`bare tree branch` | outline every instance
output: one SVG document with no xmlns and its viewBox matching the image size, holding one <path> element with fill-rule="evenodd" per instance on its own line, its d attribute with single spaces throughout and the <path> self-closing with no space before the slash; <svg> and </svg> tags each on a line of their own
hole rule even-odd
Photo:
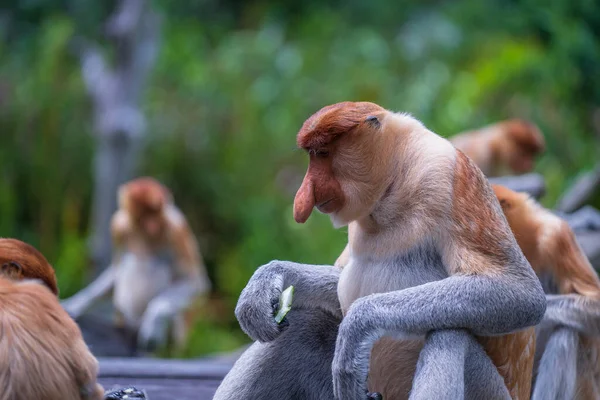
<svg viewBox="0 0 600 400">
<path fill-rule="evenodd" d="M 160 28 L 160 18 L 149 7 L 147 0 L 121 0 L 106 25 L 106 33 L 115 51 L 115 60 L 112 66 L 108 65 L 98 46 L 92 45 L 79 39 L 78 44 L 83 78 L 94 107 L 94 127 L 97 140 L 97 149 L 95 163 L 95 183 L 92 216 L 91 254 L 97 274 L 109 263 L 111 251 L 110 220 L 116 208 L 116 195 L 119 185 L 132 178 L 146 125 L 146 121 L 139 104 L 143 89 L 157 54 Z"/>
</svg>

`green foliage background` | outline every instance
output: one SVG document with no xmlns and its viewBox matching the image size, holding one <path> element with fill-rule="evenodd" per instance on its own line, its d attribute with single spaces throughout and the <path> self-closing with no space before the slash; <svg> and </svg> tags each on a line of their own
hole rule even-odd
<svg viewBox="0 0 600 400">
<path fill-rule="evenodd" d="M 334 231 L 325 215 L 314 215 L 305 226 L 294 224 L 292 217 L 292 199 L 306 168 L 306 157 L 295 148 L 295 134 L 305 118 L 324 105 L 343 100 L 373 100 L 389 109 L 409 111 L 433 130 L 446 136 L 508 117 L 526 117 L 538 123 L 547 138 L 548 152 L 537 161 L 536 170 L 545 175 L 550 190 L 543 203 L 550 207 L 575 177 L 598 162 L 600 121 L 600 3 L 593 1 L 405 1 L 401 4 L 388 0 L 360 1 L 254 2 L 203 0 L 153 2 L 163 16 L 161 50 L 144 98 L 144 109 L 149 119 L 149 129 L 138 173 L 157 177 L 170 187 L 197 235 L 217 292 L 198 324 L 187 348 L 179 357 L 233 349 L 247 340 L 236 324 L 232 311 L 238 295 L 255 268 L 273 259 L 288 259 L 301 262 L 332 263 L 345 245 L 345 230 Z M 0 10 L 0 235 L 22 239 L 38 247 L 56 267 L 63 298 L 76 292 L 88 279 L 87 245 L 94 147 L 91 108 L 69 40 L 76 34 L 101 41 L 102 23 L 113 8 L 114 1 L 25 0 L 2 2 Z"/>
</svg>

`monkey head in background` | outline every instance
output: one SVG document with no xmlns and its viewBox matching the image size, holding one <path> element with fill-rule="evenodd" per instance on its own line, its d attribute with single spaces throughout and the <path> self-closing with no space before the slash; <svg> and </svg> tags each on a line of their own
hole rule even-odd
<svg viewBox="0 0 600 400">
<path fill-rule="evenodd" d="M 196 298 L 210 289 L 210 283 L 194 236 L 183 214 L 175 205 L 170 191 L 155 179 L 143 176 L 121 186 L 118 193 L 119 207 L 111 220 L 111 232 L 113 244 L 112 264 L 94 282 L 74 296 L 64 301 L 63 305 L 75 319 L 99 298 L 113 290 L 113 303 L 116 313 L 115 325 L 136 334 L 138 348 L 148 350 L 173 344 L 178 347 L 182 346 L 185 342 L 191 321 L 183 314 Z"/>
<path fill-rule="evenodd" d="M 533 169 L 535 157 L 542 153 L 545 149 L 545 140 L 538 127 L 534 124 L 528 121 L 520 119 L 513 119 L 503 121 L 475 130 L 457 134 L 449 139 L 454 146 L 470 157 L 486 176 L 491 177 L 512 174 L 520 175 L 529 172 Z"/>
<path fill-rule="evenodd" d="M 14 239 L 0 239 L 0 332 L 0 400 L 30 400 L 34 399 L 55 400 L 99 400 L 103 398 L 103 389 L 97 382 L 98 362 L 88 349 L 76 324 L 62 308 L 57 298 L 58 290 L 54 270 L 42 254 L 30 245 Z"/>
</svg>

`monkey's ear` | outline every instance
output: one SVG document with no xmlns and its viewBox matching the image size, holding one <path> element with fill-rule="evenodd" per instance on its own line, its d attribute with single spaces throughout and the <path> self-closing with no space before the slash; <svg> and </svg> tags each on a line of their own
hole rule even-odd
<svg viewBox="0 0 600 400">
<path fill-rule="evenodd" d="M 0 266 L 0 270 L 2 275 L 10 279 L 17 280 L 21 279 L 23 275 L 23 271 L 22 267 L 19 263 L 12 261 L 4 263 Z"/>
<path fill-rule="evenodd" d="M 380 126 L 380 122 L 377 116 L 371 115 L 364 120 L 373 127 L 378 127 Z"/>
</svg>

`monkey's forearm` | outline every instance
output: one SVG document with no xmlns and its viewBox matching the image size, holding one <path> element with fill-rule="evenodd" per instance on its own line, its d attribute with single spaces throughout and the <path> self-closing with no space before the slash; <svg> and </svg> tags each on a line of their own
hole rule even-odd
<svg viewBox="0 0 600 400">
<path fill-rule="evenodd" d="M 386 334 L 423 335 L 430 331 L 444 329 L 466 329 L 478 335 L 494 335 L 507 333 L 530 326 L 538 324 L 543 317 L 546 305 L 545 297 L 539 281 L 532 272 L 531 276 L 523 274 L 516 277 L 456 276 L 399 291 L 366 296 L 355 301 L 341 323 L 337 338 L 335 355 L 333 365 L 335 399 L 358 398 L 363 390 L 367 377 L 370 353 L 374 342 Z"/>
<path fill-rule="evenodd" d="M 570 295 L 547 295 L 547 309 L 544 317 L 544 321 L 563 326 L 569 327 L 584 334 L 592 336 L 600 336 L 600 301 L 571 293 Z"/>
<path fill-rule="evenodd" d="M 95 302 L 109 293 L 112 288 L 113 288 L 116 276 L 116 268 L 112 265 L 110 265 L 91 283 L 88 286 L 69 298 L 61 301 L 61 304 L 70 316 L 75 319 L 81 315 Z"/>
<path fill-rule="evenodd" d="M 454 276 L 448 278 L 399 291 L 370 295 L 357 300 L 351 307 L 342 325 L 363 326 L 372 331 L 395 332 L 411 335 L 421 335 L 435 329 L 468 329 L 475 334 L 481 336 L 504 334 L 540 323 L 546 307 L 545 296 L 538 280 L 524 276 L 509 279 L 485 276 Z"/>
<path fill-rule="evenodd" d="M 331 314 L 335 317 L 341 318 L 341 310 L 337 295 L 337 284 L 339 279 L 340 269 L 330 266 L 307 265 L 284 261 L 273 261 L 268 264 L 258 268 L 241 294 L 236 307 L 235 313 L 241 327 L 252 339 L 266 342 L 274 340 L 281 332 L 289 321 L 293 324 L 294 309 L 321 309 Z M 295 287 L 291 310 L 284 320 L 287 323 L 277 324 L 274 319 L 279 303 L 281 292 L 291 284 Z"/>
</svg>

